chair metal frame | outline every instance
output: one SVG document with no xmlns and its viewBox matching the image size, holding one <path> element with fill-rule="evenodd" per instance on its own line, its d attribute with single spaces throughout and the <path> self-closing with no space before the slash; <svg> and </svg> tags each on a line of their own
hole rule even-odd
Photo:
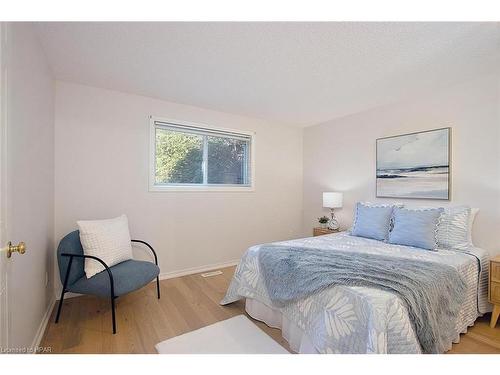
<svg viewBox="0 0 500 375">
<path fill-rule="evenodd" d="M 74 257 L 92 259 L 97 261 L 101 263 L 104 267 L 108 274 L 110 282 L 110 295 L 112 314 L 112 326 L 113 334 L 116 334 L 115 300 L 119 296 L 115 296 L 114 289 L 114 281 L 112 273 L 110 267 L 101 259 L 97 257 L 88 255 L 76 254 L 64 253 L 59 254 L 65 257 L 69 257 L 69 261 L 68 266 L 64 280 L 55 321 L 56 325 L 59 322 L 64 296 L 67 291 L 67 285 L 73 260 Z M 140 243 L 146 245 L 150 249 L 154 256 L 155 264 L 158 265 L 158 260 L 157 255 L 155 251 L 151 245 L 146 242 L 142 240 L 134 240 L 133 238 L 132 242 Z M 156 277 L 157 297 L 160 300 L 160 292 L 159 276 Z"/>
</svg>

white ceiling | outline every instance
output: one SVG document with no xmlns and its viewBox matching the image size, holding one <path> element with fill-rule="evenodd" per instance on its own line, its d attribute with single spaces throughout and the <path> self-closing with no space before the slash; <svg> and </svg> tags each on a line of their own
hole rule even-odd
<svg viewBox="0 0 500 375">
<path fill-rule="evenodd" d="M 302 126 L 307 126 L 460 82 L 483 72 L 489 72 L 500 67 L 500 23 L 203 23 L 85 23 L 38 23 L 37 27 L 56 79 L 138 94 L 186 104 Z"/>
</svg>

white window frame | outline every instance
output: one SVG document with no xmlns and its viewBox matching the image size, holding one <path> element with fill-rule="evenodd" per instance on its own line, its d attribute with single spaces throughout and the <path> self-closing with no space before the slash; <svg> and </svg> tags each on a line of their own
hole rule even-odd
<svg viewBox="0 0 500 375">
<path fill-rule="evenodd" d="M 150 116 L 149 121 L 150 134 L 149 157 L 149 192 L 198 192 L 203 191 L 249 192 L 255 191 L 255 144 L 256 132 L 244 131 L 237 129 L 230 129 L 176 119 L 172 119 L 154 116 Z M 194 128 L 198 128 L 202 131 L 208 129 L 216 131 L 245 135 L 250 137 L 250 176 L 250 185 L 227 185 L 207 184 L 164 184 L 160 185 L 155 183 L 156 171 L 156 122 Z M 208 149 L 204 146 L 204 153 Z"/>
</svg>

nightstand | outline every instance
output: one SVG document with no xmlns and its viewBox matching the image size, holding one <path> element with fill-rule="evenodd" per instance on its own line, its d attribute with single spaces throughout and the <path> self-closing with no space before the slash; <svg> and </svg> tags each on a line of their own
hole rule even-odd
<svg viewBox="0 0 500 375">
<path fill-rule="evenodd" d="M 332 230 L 327 228 L 315 227 L 313 230 L 313 234 L 314 236 L 318 236 L 335 233 L 339 232 L 339 230 Z"/>
<path fill-rule="evenodd" d="M 494 328 L 497 322 L 498 318 L 500 314 L 500 255 L 490 259 L 489 280 L 489 289 L 488 294 L 489 300 L 494 306 L 491 318 L 490 327 Z"/>
</svg>

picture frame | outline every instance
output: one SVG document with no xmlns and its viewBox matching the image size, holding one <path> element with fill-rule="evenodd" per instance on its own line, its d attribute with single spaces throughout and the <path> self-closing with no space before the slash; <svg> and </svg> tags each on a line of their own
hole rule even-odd
<svg viewBox="0 0 500 375">
<path fill-rule="evenodd" d="M 386 198 L 445 200 L 451 200 L 451 127 L 444 127 L 435 129 L 403 134 L 376 139 L 376 197 Z"/>
</svg>

